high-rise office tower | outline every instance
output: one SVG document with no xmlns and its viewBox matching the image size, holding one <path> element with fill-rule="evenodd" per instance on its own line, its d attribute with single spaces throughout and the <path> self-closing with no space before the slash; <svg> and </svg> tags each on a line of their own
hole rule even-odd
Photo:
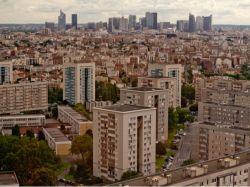
<svg viewBox="0 0 250 187">
<path fill-rule="evenodd" d="M 7 61 L 5 62 L 0 62 L 0 85 L 3 84 L 8 83 L 12 83 L 13 81 L 13 63 L 11 61 Z"/>
<path fill-rule="evenodd" d="M 64 89 L 63 96 L 64 100 L 65 100 L 71 104 L 84 103 L 87 101 L 94 101 L 95 99 L 95 64 L 93 63 L 65 63 L 63 69 L 63 81 Z"/>
<path fill-rule="evenodd" d="M 146 17 L 145 15 L 146 19 L 146 27 L 149 29 L 157 29 L 157 23 L 158 25 L 157 18 L 157 13 L 146 12 Z"/>
<path fill-rule="evenodd" d="M 196 31 L 196 25 L 195 16 L 193 14 L 189 14 L 189 32 L 192 33 Z"/>
<path fill-rule="evenodd" d="M 157 109 L 156 112 L 156 140 L 159 141 L 165 142 L 168 138 L 168 110 L 169 104 L 168 106 L 169 91 L 166 89 L 155 88 L 145 87 L 140 87 L 136 88 L 132 88 L 122 89 L 120 91 L 120 100 L 125 104 L 134 105 L 138 106 L 153 107 Z"/>
<path fill-rule="evenodd" d="M 116 31 L 114 30 L 119 30 L 120 18 L 118 17 L 111 17 L 113 18 L 109 18 L 108 25 L 108 31 L 111 32 Z"/>
<path fill-rule="evenodd" d="M 204 23 L 204 31 L 212 31 L 212 15 L 205 17 L 203 17 Z"/>
<path fill-rule="evenodd" d="M 53 22 L 45 22 L 45 29 L 51 29 L 49 30 L 53 32 L 54 30 L 55 32 L 55 23 Z"/>
<path fill-rule="evenodd" d="M 189 28 L 188 20 L 177 20 L 177 28 L 175 28 L 179 31 L 183 31 L 181 32 L 185 31 L 183 32 L 188 32 L 188 26 Z"/>
<path fill-rule="evenodd" d="M 125 105 L 113 105 L 113 106 L 101 108 L 94 108 L 93 115 L 93 175 L 102 178 L 104 178 L 110 181 L 120 180 L 123 174 L 128 171 L 134 171 L 147 176 L 155 173 L 155 161 L 156 141 L 155 137 L 156 109 L 141 106 Z"/>
<path fill-rule="evenodd" d="M 140 24 L 141 28 L 145 28 L 146 26 L 146 17 L 142 17 L 141 19 L 140 17 Z"/>
<path fill-rule="evenodd" d="M 61 11 L 63 10 L 60 10 L 60 15 L 58 17 L 58 30 L 60 31 L 64 31 L 66 28 L 66 14 Z"/>
<path fill-rule="evenodd" d="M 181 105 L 181 92 L 182 80 L 181 82 L 182 76 L 183 68 L 181 64 L 159 64 L 155 63 L 157 64 L 149 64 L 148 67 L 148 76 L 155 77 L 172 77 L 176 78 L 177 82 L 177 87 L 176 91 L 177 99 L 177 103 L 180 107 Z"/>
<path fill-rule="evenodd" d="M 129 15 L 129 28 L 130 30 L 135 28 L 136 26 L 136 15 Z"/>
<path fill-rule="evenodd" d="M 78 21 L 77 14 L 72 14 L 72 27 L 76 29 L 77 29 L 78 25 Z"/>
<path fill-rule="evenodd" d="M 119 20 L 119 30 L 124 31 L 128 31 L 128 19 L 123 17 L 122 16 Z"/>
<path fill-rule="evenodd" d="M 196 19 L 196 30 L 201 31 L 203 31 L 204 25 L 203 21 L 203 17 L 199 16 L 197 16 Z"/>
</svg>

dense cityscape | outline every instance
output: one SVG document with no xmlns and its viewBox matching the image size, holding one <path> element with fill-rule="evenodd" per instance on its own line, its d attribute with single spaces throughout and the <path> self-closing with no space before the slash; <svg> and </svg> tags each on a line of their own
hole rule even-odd
<svg viewBox="0 0 250 187">
<path fill-rule="evenodd" d="M 57 21 L 53 22 L 44 20 L 44 24 L 0 24 L 0 186 L 250 186 L 250 38 L 250 27 L 243 25 L 213 25 L 213 15 L 196 15 L 187 12 L 187 20 L 180 19 L 173 23 L 169 21 L 159 22 L 157 11 L 147 11 L 143 17 L 135 15 L 111 16 L 106 21 L 79 23 L 79 15 L 75 13 L 68 16 L 66 11 L 59 9 Z M 67 16 L 70 17 L 71 23 L 67 23 Z"/>
</svg>

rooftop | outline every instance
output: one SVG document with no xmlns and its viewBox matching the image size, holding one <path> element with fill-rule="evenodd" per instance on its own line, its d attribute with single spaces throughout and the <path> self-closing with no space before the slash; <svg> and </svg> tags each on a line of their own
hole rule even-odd
<svg viewBox="0 0 250 187">
<path fill-rule="evenodd" d="M 0 186 L 19 186 L 19 183 L 17 178 L 15 172 L 0 172 Z"/>
<path fill-rule="evenodd" d="M 136 87 L 132 88 L 128 88 L 127 90 L 139 91 L 144 92 L 160 91 L 164 91 L 164 89 L 157 88 L 145 87 Z"/>
<path fill-rule="evenodd" d="M 146 177 L 140 177 L 126 181 L 121 182 L 114 184 L 111 185 L 114 186 L 119 186 L 120 184 L 124 185 L 135 186 L 148 186 L 146 179 L 151 178 L 162 176 L 162 177 L 171 175 L 171 182 L 169 183 L 164 184 L 167 185 L 172 185 L 187 181 L 201 176 L 208 175 L 213 173 L 217 173 L 224 170 L 228 170 L 228 172 L 231 172 L 232 168 L 237 167 L 241 165 L 248 164 L 250 163 L 250 150 L 243 152 L 235 154 L 230 156 L 226 156 L 221 158 L 206 161 L 187 166 L 182 167 L 172 170 L 170 170 L 164 173 L 160 173 Z M 184 175 L 186 171 L 192 169 L 190 170 L 195 169 L 198 171 L 197 169 L 203 169 L 203 171 L 194 176 Z M 206 171 L 204 171 L 205 168 Z"/>
<path fill-rule="evenodd" d="M 62 142 L 69 141 L 69 139 L 57 128 L 44 128 L 45 131 L 52 137 L 55 142 Z"/>
<path fill-rule="evenodd" d="M 67 113 L 74 118 L 74 120 L 78 121 L 79 122 L 85 122 L 89 121 L 88 119 L 79 113 L 77 112 L 72 108 L 68 106 L 58 106 L 59 108 L 63 110 L 63 111 Z"/>
<path fill-rule="evenodd" d="M 142 110 L 144 110 L 153 109 L 149 107 L 139 106 L 129 105 L 125 104 L 127 105 L 116 105 L 100 108 L 102 109 L 115 111 L 120 112 L 128 112 Z"/>
</svg>

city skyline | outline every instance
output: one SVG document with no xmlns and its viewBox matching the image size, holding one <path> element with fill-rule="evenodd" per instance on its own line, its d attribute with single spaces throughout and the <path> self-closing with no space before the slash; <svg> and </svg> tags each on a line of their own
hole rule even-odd
<svg viewBox="0 0 250 187">
<path fill-rule="evenodd" d="M 43 21 L 56 22 L 59 10 L 62 9 L 68 16 L 66 22 L 71 24 L 71 14 L 78 13 L 78 23 L 82 23 L 102 21 L 108 22 L 107 21 L 109 17 L 118 16 L 123 16 L 127 17 L 131 14 L 135 15 L 139 18 L 144 16 L 147 11 L 158 13 L 158 18 L 159 22 L 164 21 L 169 21 L 173 23 L 180 19 L 187 19 L 189 12 L 197 16 L 213 14 L 214 20 L 214 24 L 227 24 L 248 25 L 250 17 L 247 8 L 250 7 L 250 3 L 246 0 L 240 2 L 236 2 L 232 0 L 227 1 L 223 0 L 219 1 L 211 0 L 204 2 L 199 2 L 198 0 L 194 0 L 187 2 L 183 0 L 173 1 L 172 0 L 167 2 L 163 0 L 127 0 L 120 2 L 112 0 L 72 0 L 68 1 L 64 0 L 61 1 L 57 0 L 39 0 L 31 2 L 26 0 L 15 1 L 13 0 L 0 0 L 1 5 L 0 10 L 2 14 L 0 18 L 0 23 L 14 23 L 18 24 L 33 23 L 45 23 Z"/>
</svg>

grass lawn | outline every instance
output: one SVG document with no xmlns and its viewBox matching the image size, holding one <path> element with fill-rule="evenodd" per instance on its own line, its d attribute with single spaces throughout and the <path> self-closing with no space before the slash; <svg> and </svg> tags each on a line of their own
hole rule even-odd
<svg viewBox="0 0 250 187">
<path fill-rule="evenodd" d="M 68 175 L 70 174 L 64 176 L 65 179 L 70 181 L 74 180 L 74 176 L 72 175 Z"/>
<path fill-rule="evenodd" d="M 157 156 L 156 159 L 156 172 L 160 172 L 165 161 L 165 157 L 163 156 Z"/>
</svg>

